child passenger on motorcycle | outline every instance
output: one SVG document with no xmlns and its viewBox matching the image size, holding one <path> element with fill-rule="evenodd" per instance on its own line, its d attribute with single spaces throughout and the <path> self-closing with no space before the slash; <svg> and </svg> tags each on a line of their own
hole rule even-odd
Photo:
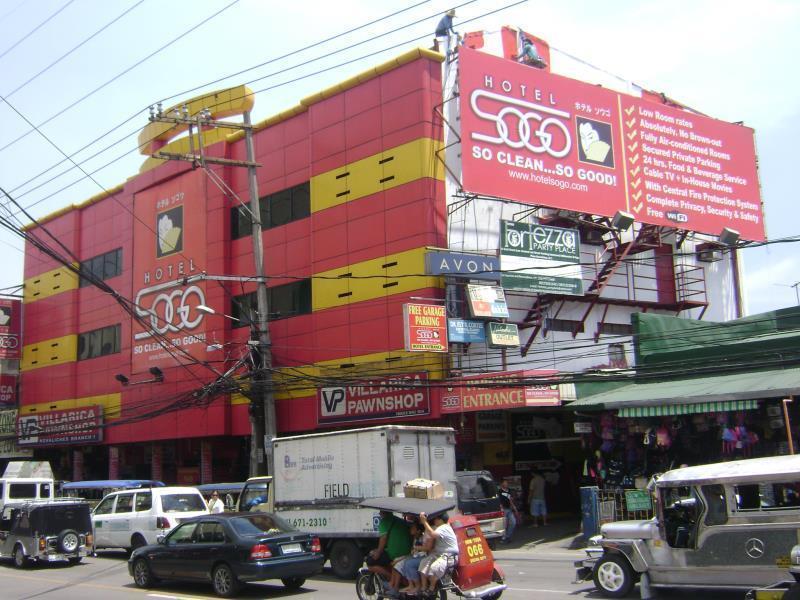
<svg viewBox="0 0 800 600">
<path fill-rule="evenodd" d="M 434 538 L 425 532 L 423 527 L 418 521 L 411 524 L 410 528 L 414 542 L 412 547 L 411 554 L 395 564 L 394 568 L 406 579 L 408 583 L 407 587 L 400 589 L 400 592 L 412 595 L 417 593 L 420 589 L 420 578 L 419 567 L 421 563 L 433 546 Z"/>
<path fill-rule="evenodd" d="M 448 517 L 446 512 L 433 517 L 433 528 L 429 522 L 425 513 L 420 513 L 420 521 L 428 534 L 432 536 L 434 541 L 433 548 L 428 556 L 424 558 L 419 568 L 421 579 L 421 593 L 434 592 L 437 582 L 445 573 L 448 567 L 455 564 L 459 553 L 457 539 L 454 531 L 448 523 Z"/>
</svg>

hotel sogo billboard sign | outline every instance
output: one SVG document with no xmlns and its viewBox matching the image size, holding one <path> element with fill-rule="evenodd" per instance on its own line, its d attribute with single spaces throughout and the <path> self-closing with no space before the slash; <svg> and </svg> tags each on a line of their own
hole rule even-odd
<svg viewBox="0 0 800 600">
<path fill-rule="evenodd" d="M 190 360 L 182 354 L 182 348 L 191 353 L 193 359 L 203 361 L 206 356 L 204 314 L 195 308 L 206 303 L 204 282 L 194 282 L 188 285 L 176 285 L 181 277 L 200 273 L 205 268 L 207 252 L 206 227 L 206 191 L 201 171 L 194 171 L 175 178 L 158 186 L 135 194 L 134 201 L 134 253 L 133 264 L 136 311 L 141 321 L 133 323 L 132 368 L 133 373 L 144 372 L 153 366 L 170 366 Z"/>
<path fill-rule="evenodd" d="M 20 358 L 21 354 L 21 345 L 20 341 L 21 325 L 21 301 L 9 299 L 0 299 L 0 359 L 6 359 L 15 360 Z"/>
<path fill-rule="evenodd" d="M 463 188 L 470 192 L 533 204 L 610 217 L 620 210 L 632 213 L 637 221 L 717 235 L 725 226 L 736 230 L 747 240 L 764 240 L 765 234 L 757 173 L 753 130 L 550 73 L 461 46 L 459 54 Z"/>
</svg>

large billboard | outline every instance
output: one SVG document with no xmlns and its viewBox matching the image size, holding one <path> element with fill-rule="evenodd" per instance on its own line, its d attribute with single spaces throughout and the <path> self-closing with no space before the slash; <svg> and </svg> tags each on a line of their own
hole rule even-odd
<svg viewBox="0 0 800 600">
<path fill-rule="evenodd" d="M 544 206 L 612 217 L 619 209 L 633 214 L 637 221 L 718 235 L 725 226 L 737 230 L 745 240 L 764 240 L 765 234 L 757 174 L 753 130 L 557 75 L 467 48 L 459 49 L 462 139 L 463 187 L 470 192 Z"/>
<path fill-rule="evenodd" d="M 20 330 L 21 332 L 21 310 L 22 304 L 20 300 L 4 299 L 0 299 L 0 359 L 19 359 L 21 355 Z"/>
<path fill-rule="evenodd" d="M 188 285 L 179 285 L 180 278 L 199 273 L 205 268 L 207 251 L 206 234 L 206 197 L 202 171 L 194 171 L 171 180 L 154 188 L 137 193 L 134 199 L 134 246 L 133 269 L 136 311 L 145 325 L 139 322 L 133 323 L 132 368 L 133 373 L 145 372 L 152 366 L 162 367 L 190 361 L 181 351 L 189 352 L 197 360 L 204 360 L 206 353 L 204 314 L 195 308 L 206 303 L 204 282 L 194 282 Z"/>
</svg>

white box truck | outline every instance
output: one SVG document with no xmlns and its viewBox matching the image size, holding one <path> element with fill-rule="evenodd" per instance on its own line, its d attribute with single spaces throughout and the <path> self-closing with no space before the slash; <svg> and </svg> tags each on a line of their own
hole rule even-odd
<svg viewBox="0 0 800 600">
<path fill-rule="evenodd" d="M 452 428 L 404 426 L 380 426 L 368 428 L 311 434 L 274 439 L 273 445 L 275 468 L 274 477 L 253 477 L 248 480 L 238 500 L 237 510 L 260 510 L 278 513 L 299 529 L 311 532 L 319 536 L 334 573 L 340 578 L 353 578 L 361 566 L 367 549 L 375 546 L 377 539 L 378 511 L 358 507 L 358 503 L 367 498 L 394 496 L 403 496 L 403 483 L 411 479 L 424 478 L 442 482 L 445 496 L 456 500 L 455 451 L 455 436 Z"/>
</svg>

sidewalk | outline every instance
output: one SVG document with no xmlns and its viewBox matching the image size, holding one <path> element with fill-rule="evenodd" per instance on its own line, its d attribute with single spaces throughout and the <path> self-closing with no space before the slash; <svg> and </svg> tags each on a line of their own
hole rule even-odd
<svg viewBox="0 0 800 600">
<path fill-rule="evenodd" d="M 493 552 L 500 557 L 507 554 L 543 554 L 569 556 L 582 556 L 582 550 L 587 545 L 580 530 L 581 526 L 578 515 L 551 519 L 546 526 L 533 527 L 527 522 L 517 526 L 514 532 L 512 540 L 506 544 L 498 543 Z"/>
</svg>

